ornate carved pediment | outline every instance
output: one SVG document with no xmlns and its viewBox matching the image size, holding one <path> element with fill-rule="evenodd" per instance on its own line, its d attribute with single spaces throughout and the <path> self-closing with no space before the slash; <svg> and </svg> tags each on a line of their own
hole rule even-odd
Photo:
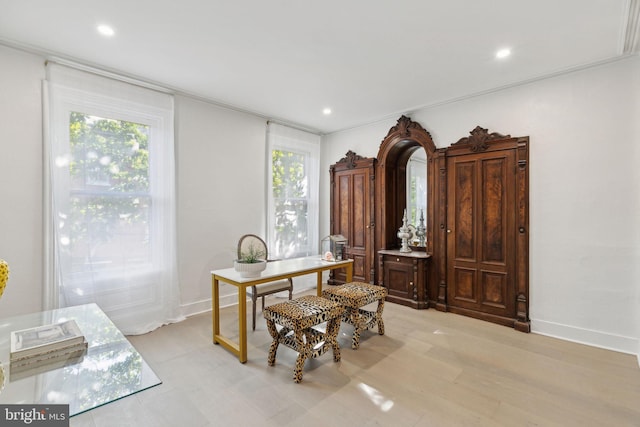
<svg viewBox="0 0 640 427">
<path fill-rule="evenodd" d="M 470 133 L 471 136 L 462 138 L 451 146 L 465 145 L 469 145 L 469 149 L 474 152 L 478 152 L 485 151 L 488 147 L 487 142 L 495 140 L 510 138 L 510 135 L 503 135 L 497 132 L 489 133 L 488 134 L 488 130 L 477 125 Z"/>
<path fill-rule="evenodd" d="M 349 150 L 344 157 L 337 162 L 338 163 L 346 163 L 348 169 L 353 169 L 356 165 L 356 160 L 360 160 L 365 158 L 361 156 L 350 150 Z"/>
<path fill-rule="evenodd" d="M 413 121 L 408 117 L 403 115 L 398 119 L 396 126 L 391 127 L 385 139 L 389 137 L 392 134 L 397 132 L 401 137 L 407 137 L 411 136 L 411 130 L 417 130 L 426 133 L 431 139 L 431 135 L 418 123 Z"/>
</svg>

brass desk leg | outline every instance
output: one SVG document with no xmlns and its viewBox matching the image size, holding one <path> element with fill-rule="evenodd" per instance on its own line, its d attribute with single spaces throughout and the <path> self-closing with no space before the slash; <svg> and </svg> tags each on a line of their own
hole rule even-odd
<svg viewBox="0 0 640 427">
<path fill-rule="evenodd" d="M 317 274 L 317 296 L 321 297 L 322 295 L 322 271 L 318 271 Z"/>
<path fill-rule="evenodd" d="M 238 286 L 238 313 L 239 319 L 238 323 L 239 329 L 239 354 L 238 356 L 241 363 L 247 363 L 247 332 L 246 309 L 246 286 Z"/>
<path fill-rule="evenodd" d="M 347 264 L 346 269 L 346 283 L 348 283 L 352 282 L 353 278 L 353 262 L 351 262 Z"/>
<path fill-rule="evenodd" d="M 216 336 L 220 334 L 220 330 L 219 295 L 219 280 L 213 275 L 212 282 L 212 319 L 213 343 L 218 344 Z"/>
</svg>

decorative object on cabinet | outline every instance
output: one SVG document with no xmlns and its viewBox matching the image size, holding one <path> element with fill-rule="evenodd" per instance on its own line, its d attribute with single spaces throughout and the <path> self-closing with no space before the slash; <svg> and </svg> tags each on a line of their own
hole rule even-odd
<svg viewBox="0 0 640 427">
<path fill-rule="evenodd" d="M 397 235 L 401 240 L 401 245 L 400 252 L 407 253 L 412 251 L 409 247 L 409 242 L 413 235 L 413 231 L 409 228 L 407 224 L 407 219 L 406 210 L 405 208 L 402 225 L 399 229 Z"/>
<path fill-rule="evenodd" d="M 409 245 L 417 243 L 416 236 L 416 229 L 415 225 L 411 224 L 408 224 L 407 227 L 412 235 L 413 237 L 408 241 Z"/>
<path fill-rule="evenodd" d="M 375 173 L 376 159 L 363 157 L 358 155 L 352 151 L 348 151 L 344 157 L 330 167 L 330 235 L 341 235 L 347 240 L 344 250 L 344 258 L 353 260 L 353 281 L 374 283 L 375 273 L 375 223 L 374 219 L 375 197 Z M 346 283 L 345 272 L 341 270 L 332 270 L 327 283 L 335 285 Z"/>
<path fill-rule="evenodd" d="M 425 211 L 421 210 L 420 220 L 419 224 L 416 228 L 416 230 L 415 234 L 418 239 L 418 247 L 425 247 L 426 245 L 425 239 L 426 235 L 426 228 L 424 222 L 424 212 Z"/>
<path fill-rule="evenodd" d="M 240 272 L 241 277 L 259 277 L 260 273 L 266 269 L 266 264 L 269 260 L 267 246 L 263 239 L 256 235 L 252 234 L 246 234 L 241 237 L 238 243 L 237 252 L 238 260 L 244 259 L 252 262 L 243 263 L 239 262 L 234 262 L 234 268 Z M 263 312 L 265 308 L 265 296 L 288 290 L 288 299 L 292 299 L 293 284 L 291 278 L 264 283 L 247 288 L 247 292 L 251 298 L 252 302 L 252 329 L 255 330 L 256 324 L 256 307 L 257 299 L 261 298 Z M 247 272 L 252 266 L 260 270 L 256 272 Z M 254 261 L 262 261 L 259 263 Z"/>
<path fill-rule="evenodd" d="M 381 272 L 380 279 L 378 284 L 387 288 L 388 294 L 385 300 L 395 303 L 397 303 L 418 309 L 423 309 L 428 308 L 427 290 L 429 267 L 428 265 L 431 259 L 431 255 L 425 252 L 403 252 L 395 250 L 382 250 L 378 251 L 379 261 L 379 268 Z"/>
</svg>

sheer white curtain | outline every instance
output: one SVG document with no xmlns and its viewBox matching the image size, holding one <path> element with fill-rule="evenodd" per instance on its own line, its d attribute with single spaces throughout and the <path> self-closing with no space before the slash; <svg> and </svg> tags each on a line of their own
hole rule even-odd
<svg viewBox="0 0 640 427">
<path fill-rule="evenodd" d="M 105 312 L 125 334 L 145 333 L 162 325 L 181 320 L 176 262 L 175 173 L 173 130 L 173 97 L 167 94 L 56 64 L 48 63 L 47 79 L 44 83 L 45 133 L 45 181 L 46 213 L 45 300 L 49 308 L 96 302 Z"/>
<path fill-rule="evenodd" d="M 270 258 L 291 258 L 319 253 L 319 166 L 320 136 L 279 124 L 268 122 L 267 127 L 267 199 L 268 203 L 267 216 L 267 238 L 269 246 Z"/>
</svg>

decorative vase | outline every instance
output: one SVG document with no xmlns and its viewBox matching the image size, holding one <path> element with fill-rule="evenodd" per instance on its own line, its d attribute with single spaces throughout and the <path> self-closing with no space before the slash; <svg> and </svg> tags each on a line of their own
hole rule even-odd
<svg viewBox="0 0 640 427">
<path fill-rule="evenodd" d="M 266 270 L 267 262 L 264 260 L 259 260 L 258 262 L 248 263 L 235 260 L 234 265 L 235 270 L 239 272 L 241 277 L 246 278 L 250 278 L 259 277 L 262 271 Z"/>
<path fill-rule="evenodd" d="M 5 260 L 1 259 L 0 260 L 0 298 L 3 294 L 9 277 L 9 269 L 8 264 Z"/>
<path fill-rule="evenodd" d="M 403 224 L 399 229 L 397 235 L 401 240 L 401 247 L 399 252 L 405 253 L 412 252 L 408 245 L 408 241 L 412 238 L 413 234 L 407 224 L 407 220 L 406 209 L 404 209 Z"/>
<path fill-rule="evenodd" d="M 424 212 L 425 211 L 421 210 L 420 222 L 416 229 L 416 236 L 418 239 L 418 246 L 422 247 L 426 246 L 426 229 L 424 221 Z"/>
</svg>

